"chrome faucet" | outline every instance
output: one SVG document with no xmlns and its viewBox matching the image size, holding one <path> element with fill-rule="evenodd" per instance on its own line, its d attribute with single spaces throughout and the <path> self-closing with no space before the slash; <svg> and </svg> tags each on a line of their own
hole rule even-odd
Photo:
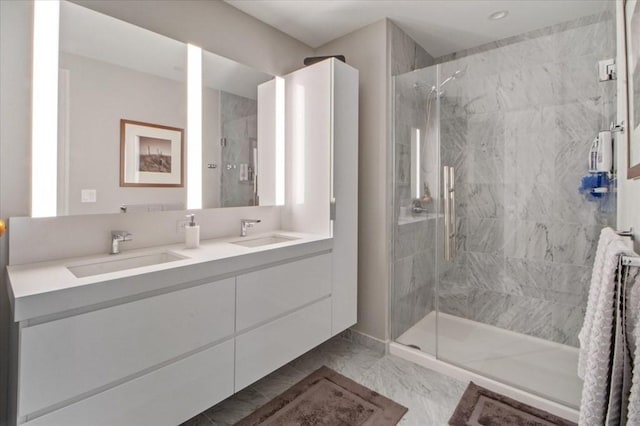
<svg viewBox="0 0 640 426">
<path fill-rule="evenodd" d="M 111 247 L 110 254 L 120 254 L 120 242 L 131 241 L 133 235 L 126 231 L 111 231 Z"/>
<path fill-rule="evenodd" d="M 243 237 L 247 236 L 247 229 L 253 227 L 254 223 L 259 223 L 262 221 L 258 219 L 241 219 L 241 231 L 240 236 Z"/>
</svg>

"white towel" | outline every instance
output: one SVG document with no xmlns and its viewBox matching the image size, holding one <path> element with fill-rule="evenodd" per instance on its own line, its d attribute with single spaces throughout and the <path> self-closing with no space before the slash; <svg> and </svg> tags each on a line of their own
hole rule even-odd
<svg viewBox="0 0 640 426">
<path fill-rule="evenodd" d="M 585 345 L 586 355 L 582 360 L 585 367 L 579 423 L 580 426 L 598 426 L 604 424 L 606 417 L 609 398 L 608 388 L 610 380 L 610 367 L 612 360 L 612 345 L 614 317 L 615 312 L 614 299 L 616 292 L 616 273 L 620 255 L 633 253 L 628 242 L 614 235 L 613 241 L 608 244 L 605 250 L 603 267 L 601 271 L 601 282 L 592 284 L 598 285 L 599 289 L 596 302 L 588 305 L 587 310 L 591 309 L 591 325 L 582 336 L 580 343 Z"/>
<path fill-rule="evenodd" d="M 634 325 L 633 330 L 630 331 L 629 342 L 632 351 L 634 368 L 633 366 L 632 382 L 627 410 L 627 426 L 634 426 L 640 425 L 640 272 L 639 268 L 631 268 L 635 270 L 630 271 L 630 276 L 628 285 L 632 285 L 630 293 L 629 300 L 628 318 Z"/>
<path fill-rule="evenodd" d="M 592 341 L 591 337 L 593 329 L 593 319 L 602 286 L 602 275 L 605 262 L 605 253 L 611 242 L 619 238 L 615 232 L 610 228 L 604 228 L 602 229 L 597 247 L 589 290 L 587 306 L 583 326 L 578 336 L 580 344 L 578 367 L 578 376 L 584 380 L 586 365 L 586 361 L 590 350 L 590 346 Z"/>
</svg>

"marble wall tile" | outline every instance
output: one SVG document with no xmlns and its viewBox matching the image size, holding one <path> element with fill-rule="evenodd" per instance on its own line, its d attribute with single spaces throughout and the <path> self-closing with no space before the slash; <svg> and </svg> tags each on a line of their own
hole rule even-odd
<svg viewBox="0 0 640 426">
<path fill-rule="evenodd" d="M 439 64 L 467 58 L 472 55 L 482 56 L 487 53 L 510 46 L 518 46 L 530 40 L 535 40 L 542 37 L 548 37 L 557 51 L 560 58 L 570 55 L 580 55 L 588 53 L 591 45 L 597 46 L 598 41 L 602 42 L 603 47 L 608 47 L 604 51 L 608 52 L 615 48 L 615 27 L 612 22 L 615 18 L 615 9 L 612 2 L 605 2 L 602 12 L 597 14 L 579 18 L 575 20 L 561 23 L 479 46 L 436 58 L 434 63 Z M 538 60 L 535 56 L 531 60 Z M 558 49 L 560 45 L 564 49 Z M 560 37 L 568 32 L 566 36 Z M 591 29 L 593 25 L 597 26 Z"/>
<path fill-rule="evenodd" d="M 545 289 L 552 288 L 553 274 L 555 270 L 553 263 L 544 261 L 527 259 L 521 259 L 510 257 L 505 257 L 505 272 L 504 279 L 508 281 L 507 288 L 532 288 Z"/>
<path fill-rule="evenodd" d="M 442 283 L 461 285 L 466 285 L 469 280 L 469 270 L 467 266 L 468 260 L 467 261 L 468 252 L 460 252 L 452 262 L 445 262 L 442 259 L 439 270 L 440 275 L 438 280 Z M 443 252 L 439 249 L 439 253 Z"/>
<path fill-rule="evenodd" d="M 394 249 L 394 256 L 396 260 L 404 257 L 411 256 L 428 249 L 434 247 L 436 239 L 435 235 L 436 229 L 436 221 L 432 220 L 425 220 L 396 226 Z"/>
<path fill-rule="evenodd" d="M 433 57 L 426 52 L 426 50 L 419 45 L 399 27 L 389 20 L 388 25 L 388 34 L 390 47 L 391 69 L 391 74 L 396 75 L 426 67 L 434 63 Z"/>
<path fill-rule="evenodd" d="M 502 219 L 495 219 L 470 217 L 465 219 L 465 225 L 462 229 L 462 234 L 466 237 L 464 249 L 468 251 L 495 255 L 500 256 L 504 256 L 505 237 L 504 233 L 505 229 L 505 221 Z"/>
<path fill-rule="evenodd" d="M 580 295 L 585 301 L 587 297 L 590 285 L 592 270 L 592 265 L 581 266 L 557 263 L 551 264 L 552 272 L 552 279 L 549 284 L 549 288 L 562 292 Z"/>
<path fill-rule="evenodd" d="M 554 247 L 552 243 L 552 232 L 555 230 L 550 223 L 519 220 L 507 220 L 505 223 L 505 251 L 512 257 L 522 259 L 541 260 L 554 261 Z"/>
<path fill-rule="evenodd" d="M 577 192 L 581 177 L 586 173 L 586 158 L 593 138 L 615 115 L 615 84 L 598 83 L 594 67 L 598 60 L 615 56 L 615 28 L 612 14 L 608 12 L 493 43 L 452 56 L 440 68 L 441 80 L 461 69 L 465 75 L 446 84 L 440 100 L 441 163 L 456 167 L 459 258 L 452 265 L 443 261 L 440 249 L 435 254 L 441 272 L 437 297 L 440 311 L 567 344 L 575 344 L 588 292 L 591 265 L 599 232 L 603 225 L 615 223 L 614 214 L 599 211 L 596 204 L 587 201 Z M 435 67 L 419 71 L 434 84 Z M 424 112 L 413 117 L 414 126 L 425 120 Z M 413 107 L 425 107 L 415 100 Z M 417 243 L 411 247 L 421 250 Z"/>
<path fill-rule="evenodd" d="M 438 293 L 438 312 L 454 315 L 466 319 L 470 319 L 469 306 L 469 289 L 455 293 L 452 292 Z"/>
<path fill-rule="evenodd" d="M 440 121 L 441 143 L 442 149 L 448 151 L 464 151 L 468 149 L 468 141 L 467 137 L 468 127 L 468 117 L 454 117 L 446 119 L 442 117 Z"/>
<path fill-rule="evenodd" d="M 435 287 L 432 282 L 432 285 L 418 288 L 406 295 L 401 297 L 397 295 L 392 295 L 392 312 L 391 331 L 394 338 L 398 337 L 408 329 L 413 326 L 430 312 L 434 309 L 434 303 Z"/>
<path fill-rule="evenodd" d="M 530 182 L 519 182 L 516 184 L 515 199 L 515 215 L 511 216 L 522 220 L 535 221 L 547 221 L 551 218 L 555 208 L 553 192 L 550 186 L 546 183 Z"/>
<path fill-rule="evenodd" d="M 495 184 L 477 184 L 460 182 L 456 186 L 456 212 L 459 217 L 498 218 L 504 217 L 504 196 L 503 185 Z"/>
<path fill-rule="evenodd" d="M 547 339 L 552 337 L 551 310 L 552 303 L 528 297 L 511 295 L 483 290 L 472 290 L 469 302 L 471 315 L 473 320 L 529 335 Z"/>
<path fill-rule="evenodd" d="M 505 286 L 513 283 L 505 279 L 505 263 L 503 257 L 489 254 L 468 252 L 467 257 L 468 279 L 467 283 L 470 288 L 476 290 L 484 290 L 508 294 L 518 294 L 517 288 L 508 288 Z"/>
<path fill-rule="evenodd" d="M 578 334 L 583 324 L 585 312 L 585 306 L 573 306 L 556 303 L 552 304 L 552 318 L 553 334 L 550 340 L 576 347 L 579 347 Z"/>
<path fill-rule="evenodd" d="M 221 206 L 225 207 L 244 206 L 251 205 L 253 194 L 253 185 L 240 182 L 239 169 L 239 163 L 252 163 L 252 144 L 257 138 L 257 101 L 225 92 L 221 92 L 220 101 L 221 129 L 222 137 L 226 139 L 226 146 L 222 148 L 221 161 L 222 165 L 229 164 L 236 165 L 236 168 L 227 169 L 222 166 L 221 177 Z"/>
<path fill-rule="evenodd" d="M 411 184 L 411 149 L 410 145 L 402 144 L 397 144 L 395 154 L 395 179 L 398 184 Z"/>
<path fill-rule="evenodd" d="M 587 267 L 593 264 L 599 235 L 601 228 L 602 227 L 578 224 L 556 223 L 551 225 L 553 230 L 551 235 L 551 239 L 553 248 L 553 258 L 555 262 L 565 263 Z"/>
</svg>

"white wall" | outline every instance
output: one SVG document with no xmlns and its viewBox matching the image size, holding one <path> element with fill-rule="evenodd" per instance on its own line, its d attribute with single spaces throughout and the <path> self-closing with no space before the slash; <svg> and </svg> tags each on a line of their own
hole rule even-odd
<svg viewBox="0 0 640 426">
<path fill-rule="evenodd" d="M 214 1 L 194 1 L 154 2 L 152 12 L 148 1 L 80 1 L 79 3 L 185 42 L 193 42 L 210 51 L 272 74 L 282 75 L 301 67 L 303 57 L 313 55 L 313 50 L 302 43 L 222 2 Z M 28 216 L 30 208 L 30 93 L 32 26 L 32 1 L 0 1 L 0 116 L 0 217 Z M 74 217 L 34 220 L 37 240 L 55 245 L 55 237 L 73 242 L 85 237 L 79 231 L 97 235 L 108 240 L 103 233 L 111 227 L 113 216 L 93 215 L 94 219 L 76 218 L 88 225 L 77 228 Z M 7 345 L 9 309 L 5 291 L 0 291 L 0 424 L 5 424 L 6 409 Z M 204 222 L 213 227 L 212 231 L 232 233 L 236 231 L 234 224 L 248 212 L 244 209 L 205 210 L 199 214 Z M 152 230 L 154 222 L 163 227 L 175 226 L 175 218 L 170 214 L 138 214 L 129 219 L 116 216 L 118 221 L 128 221 L 117 224 L 136 232 L 137 223 L 142 222 Z M 5 269 L 8 259 L 8 234 L 0 239 L 0 288 L 5 288 Z M 252 217 L 269 216 L 274 208 L 249 208 Z M 158 237 L 153 236 L 147 241 L 139 231 L 135 245 L 149 244 Z M 104 251 L 102 243 L 94 241 L 88 249 Z M 49 234 L 56 229 L 60 229 L 61 233 Z M 170 239 L 177 239 L 176 234 L 171 234 Z"/>
<path fill-rule="evenodd" d="M 5 220 L 10 216 L 23 215 L 29 211 L 30 177 L 30 153 L 29 149 L 30 131 L 30 87 L 31 63 L 30 52 L 32 40 L 32 4 L 28 2 L 9 2 L 1 1 L 0 6 L 0 184 L 0 217 Z M 7 404 L 7 381 L 8 365 L 9 305 L 5 285 L 5 268 L 8 258 L 8 241 L 11 228 L 0 240 L 0 424 L 6 424 Z"/>
<path fill-rule="evenodd" d="M 388 339 L 388 299 L 389 267 L 388 202 L 387 161 L 388 115 L 388 88 L 389 82 L 387 64 L 387 20 L 385 19 L 337 39 L 317 49 L 316 55 L 344 54 L 348 64 L 359 70 L 359 139 L 358 234 L 358 324 L 354 327 L 357 331 L 382 340 Z"/>
<path fill-rule="evenodd" d="M 640 253 L 640 179 L 628 180 L 627 175 L 628 154 L 627 149 L 629 132 L 627 131 L 622 134 L 618 133 L 617 139 L 618 151 L 617 159 L 618 169 L 618 215 L 617 226 L 618 230 L 627 230 L 632 227 L 634 229 L 635 241 L 635 248 L 636 252 Z M 623 2 L 616 2 L 617 37 L 618 41 L 617 47 L 618 55 L 617 61 L 618 65 L 618 110 L 618 122 L 624 121 L 628 126 L 626 99 L 627 101 L 626 88 L 627 77 L 625 69 L 622 65 L 626 63 L 626 56 L 623 41 L 624 28 L 623 9 Z"/>
<path fill-rule="evenodd" d="M 108 213 L 119 213 L 119 207 L 124 204 L 163 204 L 186 205 L 186 188 L 153 188 L 121 187 L 119 182 L 120 166 L 120 118 L 186 129 L 186 83 L 164 78 L 72 54 L 60 54 L 60 67 L 69 70 L 69 115 L 70 143 L 68 167 L 69 171 L 69 214 Z M 96 189 L 98 200 L 94 203 L 81 203 L 81 189 Z M 183 164 L 186 173 L 186 158 Z"/>
</svg>

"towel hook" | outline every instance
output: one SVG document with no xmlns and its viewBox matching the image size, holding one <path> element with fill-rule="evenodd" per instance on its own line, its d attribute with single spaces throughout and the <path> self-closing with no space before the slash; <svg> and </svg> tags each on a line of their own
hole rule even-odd
<svg viewBox="0 0 640 426">
<path fill-rule="evenodd" d="M 634 238 L 633 228 L 631 228 L 627 231 L 616 231 L 617 235 L 624 237 L 630 237 L 633 242 Z"/>
</svg>

